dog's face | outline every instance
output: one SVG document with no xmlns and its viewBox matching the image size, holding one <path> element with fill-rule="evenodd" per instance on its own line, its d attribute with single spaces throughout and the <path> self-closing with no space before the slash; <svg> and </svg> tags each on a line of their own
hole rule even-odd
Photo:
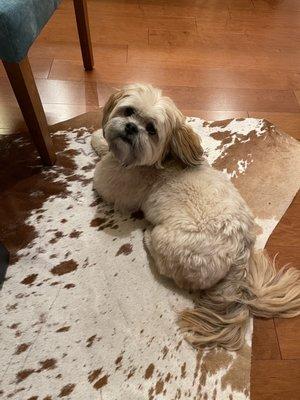
<svg viewBox="0 0 300 400">
<path fill-rule="evenodd" d="M 159 167 L 168 153 L 171 153 L 179 158 L 187 165 L 198 165 L 201 161 L 203 152 L 198 137 L 185 122 L 185 118 L 176 107 L 172 100 L 162 95 L 159 89 L 154 88 L 150 85 L 135 84 L 128 86 L 112 95 L 106 104 L 103 111 L 103 134 L 108 143 L 110 149 L 118 160 L 126 167 L 155 165 Z"/>
</svg>

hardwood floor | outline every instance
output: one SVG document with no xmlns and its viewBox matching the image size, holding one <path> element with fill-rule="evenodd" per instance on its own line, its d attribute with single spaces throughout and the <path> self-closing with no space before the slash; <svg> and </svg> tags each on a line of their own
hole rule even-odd
<svg viewBox="0 0 300 400">
<path fill-rule="evenodd" d="M 101 106 L 115 87 L 134 81 L 146 81 L 162 87 L 188 115 L 200 116 L 207 119 L 220 119 L 242 116 L 261 117 L 269 119 L 295 138 L 300 139 L 300 0 L 89 0 L 88 4 L 96 70 L 87 73 L 83 71 L 72 2 L 64 0 L 30 50 L 29 56 L 49 125 Z M 291 320 L 255 320 L 251 387 L 253 400 L 290 400 L 299 398 L 300 388 L 300 318 Z M 267 247 L 271 255 L 279 252 L 279 263 L 291 262 L 295 265 L 300 265 L 300 196 L 298 195 L 270 239 Z M 0 65 L 0 133 L 8 133 L 26 129 L 4 71 Z"/>
</svg>

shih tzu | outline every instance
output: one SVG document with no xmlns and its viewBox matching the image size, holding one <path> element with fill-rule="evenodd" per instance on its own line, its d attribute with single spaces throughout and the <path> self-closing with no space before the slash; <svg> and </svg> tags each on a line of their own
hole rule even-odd
<svg viewBox="0 0 300 400">
<path fill-rule="evenodd" d="M 99 132 L 92 137 L 92 145 L 101 158 L 95 169 L 94 187 L 102 198 L 120 210 L 133 211 L 142 210 L 151 227 L 145 233 L 145 244 L 160 274 L 173 279 L 179 287 L 199 292 L 199 304 L 194 310 L 183 310 L 179 317 L 179 323 L 184 332 L 188 332 L 187 339 L 195 346 L 220 346 L 230 349 L 238 349 L 242 345 L 250 314 L 265 317 L 281 316 L 290 318 L 300 313 L 300 272 L 293 268 L 277 271 L 265 253 L 254 251 L 255 236 L 253 232 L 254 220 L 249 208 L 232 183 L 220 172 L 211 167 L 204 159 L 199 137 L 186 122 L 184 117 L 170 98 L 163 96 L 160 90 L 149 85 L 132 84 L 115 93 L 110 97 L 103 110 L 103 138 Z"/>
</svg>

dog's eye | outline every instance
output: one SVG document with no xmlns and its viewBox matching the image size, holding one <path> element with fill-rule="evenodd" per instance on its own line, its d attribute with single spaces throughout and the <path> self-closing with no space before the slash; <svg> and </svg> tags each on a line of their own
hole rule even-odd
<svg viewBox="0 0 300 400">
<path fill-rule="evenodd" d="M 155 135 L 156 133 L 156 129 L 153 123 L 152 122 L 148 122 L 150 123 L 147 123 L 146 128 L 147 132 L 151 135 Z"/>
<path fill-rule="evenodd" d="M 128 117 L 134 114 L 134 109 L 131 107 L 126 107 L 124 110 L 124 116 L 127 117 Z"/>
</svg>

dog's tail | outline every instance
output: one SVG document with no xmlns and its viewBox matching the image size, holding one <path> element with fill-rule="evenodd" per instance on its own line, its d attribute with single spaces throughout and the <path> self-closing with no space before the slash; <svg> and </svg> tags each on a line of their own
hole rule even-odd
<svg viewBox="0 0 300 400">
<path fill-rule="evenodd" d="M 195 309 L 181 311 L 179 318 L 179 324 L 183 331 L 188 333 L 187 339 L 194 347 L 211 347 L 220 346 L 232 350 L 237 350 L 243 345 L 246 331 L 251 315 L 266 318 L 277 317 L 290 318 L 300 314 L 300 270 L 284 267 L 277 272 L 274 258 L 273 262 L 265 252 L 252 253 L 247 267 L 234 266 L 227 277 L 211 289 L 204 291 L 199 300 L 199 304 Z"/>
</svg>

